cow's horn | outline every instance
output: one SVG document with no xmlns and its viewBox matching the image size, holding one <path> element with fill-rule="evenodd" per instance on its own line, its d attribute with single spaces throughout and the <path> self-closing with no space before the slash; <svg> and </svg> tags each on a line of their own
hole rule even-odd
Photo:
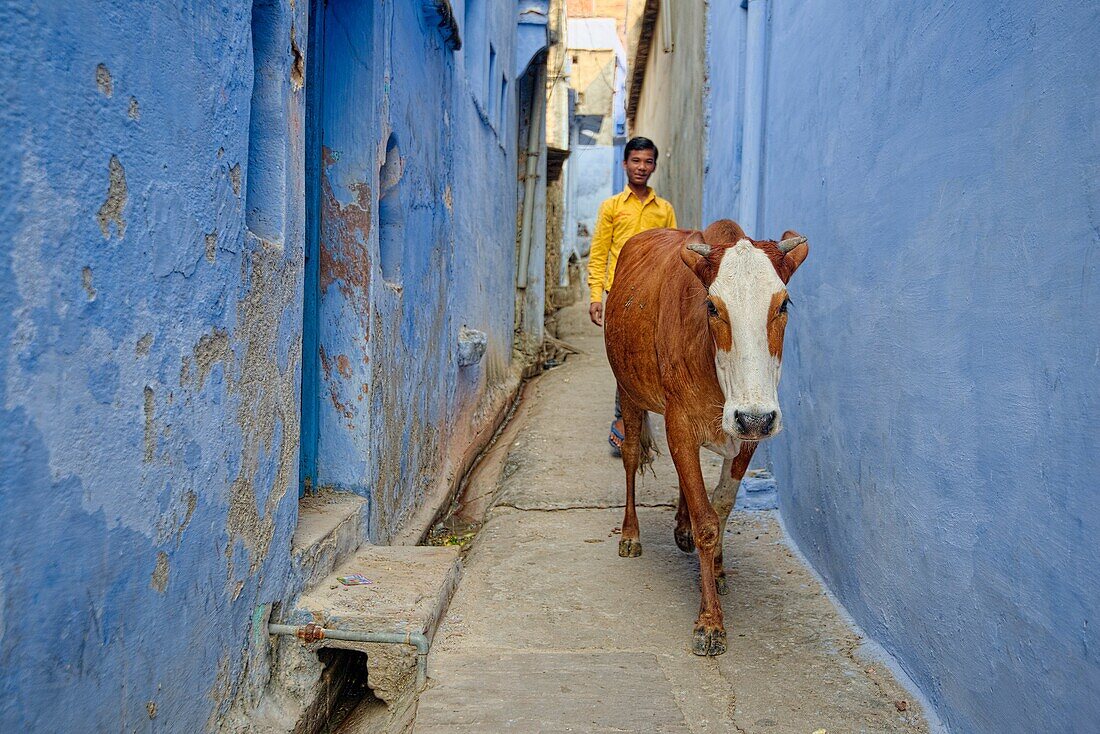
<svg viewBox="0 0 1100 734">
<path fill-rule="evenodd" d="M 705 257 L 709 256 L 712 247 L 705 243 L 692 243 L 687 245 L 687 249 Z"/>
<path fill-rule="evenodd" d="M 798 236 L 783 240 L 778 243 L 778 249 L 784 253 L 788 253 L 796 247 L 806 242 L 806 238 L 802 236 Z"/>
</svg>

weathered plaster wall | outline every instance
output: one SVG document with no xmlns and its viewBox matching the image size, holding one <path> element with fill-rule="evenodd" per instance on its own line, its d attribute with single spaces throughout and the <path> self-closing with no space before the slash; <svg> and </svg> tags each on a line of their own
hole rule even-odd
<svg viewBox="0 0 1100 734">
<path fill-rule="evenodd" d="M 571 184 L 574 203 L 572 215 L 578 235 L 577 242 L 579 253 L 582 257 L 587 256 L 595 229 L 596 216 L 602 201 L 613 194 L 613 173 L 615 166 L 621 165 L 621 161 L 616 159 L 614 146 L 579 146 L 571 152 Z"/>
<path fill-rule="evenodd" d="M 591 49 L 575 48 L 570 50 L 577 62 L 571 65 L 570 82 L 577 93 L 577 103 L 574 110 L 575 115 L 584 119 L 581 125 L 581 142 L 590 146 L 609 146 L 613 143 L 614 129 L 612 110 L 616 72 L 616 55 L 613 49 Z"/>
<path fill-rule="evenodd" d="M 569 177 L 568 158 L 573 128 L 572 108 L 574 98 L 569 86 L 569 78 L 572 72 L 567 35 L 568 28 L 565 0 L 552 0 L 549 4 L 549 32 L 550 44 L 547 50 L 545 67 L 547 75 L 546 143 L 548 148 L 546 205 L 547 209 L 546 253 L 545 263 L 546 309 L 548 313 L 569 303 L 566 291 L 559 286 L 567 283 L 567 264 L 574 253 L 574 237 L 566 235 L 571 231 L 575 236 L 575 228 L 567 195 Z M 558 161 L 554 170 L 554 156 L 565 155 L 565 160 Z"/>
<path fill-rule="evenodd" d="M 527 287 L 517 292 L 515 347 L 530 359 L 536 359 L 542 344 L 545 307 L 547 216 L 546 146 L 543 138 L 539 147 L 531 214 L 532 229 L 527 274 Z M 530 65 L 519 81 L 519 103 L 522 113 L 519 121 L 518 140 L 528 141 L 530 125 L 534 117 L 534 95 L 545 94 L 545 54 Z M 526 144 L 517 161 L 517 199 L 522 202 L 524 194 L 524 182 L 527 166 Z M 522 225 L 517 227 L 517 247 L 521 245 Z"/>
<path fill-rule="evenodd" d="M 6 176 L 0 184 L 0 227 L 8 239 L 0 259 L 0 396 L 0 435 L 5 445 L 0 496 L 0 727 L 5 731 L 199 731 L 233 693 L 242 673 L 251 612 L 259 601 L 280 599 L 287 593 L 288 543 L 295 519 L 302 284 L 302 98 L 293 39 L 301 39 L 305 12 L 289 3 L 257 4 L 229 0 L 177 8 L 122 2 L 6 4 L 0 9 L 0 44 L 9 56 L 0 126 Z M 262 118 L 249 120 L 253 103 L 264 107 Z M 258 32 L 254 70 L 252 31 Z"/>
<path fill-rule="evenodd" d="M 1100 437 L 1097 219 L 1100 164 L 1100 11 L 1095 3 L 1073 0 L 1038 4 L 1013 1 L 992 8 L 986 4 L 773 3 L 770 28 L 762 228 L 773 236 L 791 226 L 811 238 L 811 256 L 795 277 L 782 392 L 787 429 L 773 450 L 783 513 L 791 534 L 860 624 L 898 658 L 953 732 L 1091 732 L 1100 718 L 1100 666 L 1095 615 L 1100 606 L 1100 495 L 1096 491 Z M 737 67 L 719 48 L 736 48 L 742 27 L 711 2 L 711 85 L 732 90 Z M 721 146 L 712 130 L 708 149 L 710 172 L 739 169 L 735 146 Z M 736 116 L 736 106 L 713 100 L 712 122 Z"/>
<path fill-rule="evenodd" d="M 703 228 L 702 205 L 704 146 L 704 121 L 701 103 L 706 75 L 705 13 L 707 5 L 699 2 L 661 3 L 646 66 L 645 77 L 629 137 L 642 136 L 652 139 L 659 149 L 660 159 L 651 184 L 660 196 L 669 200 L 675 209 L 679 227 Z M 672 51 L 664 52 L 666 44 L 660 13 L 671 12 Z M 670 100 L 680 100 L 690 103 L 685 107 Z"/>
<path fill-rule="evenodd" d="M 323 168 L 320 219 L 320 378 L 316 483 L 369 497 L 369 535 L 376 542 L 387 542 L 429 498 L 451 481 L 478 428 L 469 420 L 487 394 L 508 378 L 513 336 L 516 138 L 515 7 L 505 0 L 483 0 L 468 19 L 455 4 L 462 22 L 463 49 L 451 51 L 415 3 L 331 2 L 325 10 L 323 99 L 319 101 Z M 480 364 L 459 369 L 456 359 L 458 335 L 463 326 L 488 333 L 488 351 Z M 541 297 L 541 275 L 532 282 Z M 397 248 L 387 267 L 387 248 Z"/>
<path fill-rule="evenodd" d="M 452 182 L 445 160 L 450 144 L 443 121 L 446 97 L 421 93 L 424 88 L 444 89 L 454 68 L 440 35 L 421 29 L 419 5 L 335 2 L 327 4 L 323 17 L 322 180 L 320 216 L 320 323 L 319 354 L 323 385 L 319 412 L 317 484 L 365 494 L 370 500 L 368 527 L 372 537 L 384 541 L 423 496 L 438 467 L 442 439 L 446 439 L 447 388 L 455 378 L 446 284 L 452 246 L 445 195 Z M 375 63 L 361 63 L 364 53 Z"/>
<path fill-rule="evenodd" d="M 745 84 L 745 49 L 746 11 L 736 2 L 711 2 L 707 8 L 705 43 L 707 63 L 707 82 L 703 91 L 704 142 L 703 147 L 703 180 L 701 210 L 704 225 L 722 218 L 738 219 L 742 152 L 742 142 Z"/>
<path fill-rule="evenodd" d="M 455 332 L 463 326 L 488 333 L 488 350 L 478 366 L 459 368 L 451 391 L 453 436 L 449 444 L 452 451 L 471 438 L 486 417 L 482 396 L 498 395 L 514 378 L 512 358 L 515 320 L 516 226 L 518 205 L 516 178 L 518 149 L 527 142 L 518 137 L 517 83 L 516 54 L 515 3 L 505 0 L 481 0 L 492 17 L 481 36 L 468 32 L 472 18 L 464 17 L 464 48 L 456 54 L 455 80 L 450 90 L 452 124 L 454 132 L 452 204 L 454 255 L 451 263 L 449 301 Z M 477 93 L 476 58 L 487 55 L 490 40 L 497 51 L 500 76 L 507 79 L 503 118 L 494 124 Z M 537 288 L 542 278 L 533 281 Z"/>
<path fill-rule="evenodd" d="M 368 536 L 384 542 L 411 524 L 409 517 L 460 474 L 463 453 L 491 421 L 509 382 L 513 332 L 516 139 L 514 50 L 516 6 L 507 0 L 485 0 L 485 25 L 497 55 L 494 102 L 472 96 L 462 61 L 416 3 L 327 2 L 327 10 L 363 32 L 350 47 L 311 48 L 310 4 L 301 0 L 227 0 L 177 9 L 136 3 L 26 4 L 0 7 L 0 46 L 10 53 L 0 122 L 6 177 L 0 185 L 0 225 L 11 241 L 0 256 L 0 396 L 0 433 L 9 448 L 0 459 L 0 731 L 200 731 L 213 725 L 235 699 L 254 703 L 266 679 L 265 645 L 249 642 L 252 614 L 260 605 L 290 602 L 303 585 L 289 553 L 297 506 L 307 201 L 306 184 L 315 173 L 313 227 L 318 232 L 316 353 L 318 365 L 318 460 L 339 487 L 369 495 Z M 488 332 L 488 353 L 476 367 L 456 366 L 457 332 L 465 325 Z M 315 158 L 306 143 L 308 85 L 320 78 L 327 98 Z M 388 226 L 398 253 L 383 272 L 379 235 Z M 400 150 L 384 167 L 391 132 Z"/>
</svg>

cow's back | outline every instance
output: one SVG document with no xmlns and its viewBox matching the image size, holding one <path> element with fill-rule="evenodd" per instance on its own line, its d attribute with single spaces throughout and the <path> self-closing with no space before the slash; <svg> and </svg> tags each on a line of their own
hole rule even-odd
<svg viewBox="0 0 1100 734">
<path fill-rule="evenodd" d="M 722 400 L 714 369 L 714 350 L 706 319 L 706 289 L 681 258 L 680 250 L 689 238 L 701 234 L 690 230 L 656 229 L 637 234 L 625 244 L 617 262 L 614 283 L 607 299 L 605 311 L 605 340 L 608 358 L 622 391 L 644 410 L 663 413 L 670 399 L 709 421 L 711 412 L 720 415 Z"/>
</svg>

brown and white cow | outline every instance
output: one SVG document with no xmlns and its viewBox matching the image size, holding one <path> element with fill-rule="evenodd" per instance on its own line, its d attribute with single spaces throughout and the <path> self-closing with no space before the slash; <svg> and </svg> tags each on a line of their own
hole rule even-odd
<svg viewBox="0 0 1100 734">
<path fill-rule="evenodd" d="M 788 318 L 787 282 L 809 253 L 806 239 L 788 230 L 780 242 L 750 240 L 735 222 L 721 219 L 702 231 L 659 229 L 640 233 L 626 243 L 617 262 L 615 284 L 606 302 L 605 335 L 607 354 L 619 386 L 625 431 L 622 455 L 626 476 L 626 506 L 618 555 L 630 558 L 641 554 L 635 499 L 635 476 L 649 455 L 648 411 L 665 415 L 668 447 L 679 477 L 680 496 L 674 535 L 677 544 L 684 552 L 699 551 L 702 603 L 693 634 L 693 653 L 718 656 L 727 650 L 722 610 L 717 595 L 727 591 L 721 543 L 727 518 L 757 442 L 778 434 L 783 424 L 777 396 L 784 332 Z M 699 451 L 704 446 L 724 456 L 721 479 L 708 498 L 701 471 Z"/>
</svg>

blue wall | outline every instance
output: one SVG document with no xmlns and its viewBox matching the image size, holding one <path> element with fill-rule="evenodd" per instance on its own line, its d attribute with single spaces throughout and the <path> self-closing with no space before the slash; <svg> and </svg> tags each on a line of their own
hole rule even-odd
<svg viewBox="0 0 1100 734">
<path fill-rule="evenodd" d="M 396 531 L 470 439 L 468 417 L 510 369 L 514 289 L 516 118 L 513 98 L 493 126 L 470 97 L 462 62 L 418 3 L 330 1 L 328 10 L 364 32 L 351 45 L 329 47 L 320 127 L 331 156 L 322 160 L 307 143 L 306 109 L 320 66 L 310 66 L 309 2 L 224 0 L 177 8 L 134 2 L 7 4 L 0 8 L 0 45 L 10 56 L 0 123 L 5 178 L 0 183 L 0 228 L 11 242 L 0 256 L 0 440 L 0 719 L 0 731 L 202 731 L 239 695 L 256 696 L 267 665 L 248 643 L 251 616 L 257 605 L 291 601 L 302 589 L 289 555 L 297 514 L 306 231 L 316 228 L 312 365 L 319 479 L 370 496 L 368 534 L 383 541 Z M 378 252 L 379 169 L 391 131 L 400 144 L 404 217 L 400 289 L 382 283 Z M 516 6 L 507 0 L 484 0 L 498 56 L 511 82 Z M 489 332 L 489 353 L 479 366 L 455 367 L 456 335 L 463 324 Z"/>
<path fill-rule="evenodd" d="M 438 19 L 425 19 L 423 3 L 363 3 L 356 0 L 332 0 L 312 33 L 324 60 L 310 105 L 317 115 L 307 162 L 318 158 L 317 270 L 318 296 L 315 314 L 318 366 L 318 395 L 307 394 L 306 425 L 316 418 L 316 454 L 312 485 L 359 493 L 368 498 L 368 533 L 373 542 L 388 542 L 428 497 L 461 474 L 463 458 L 486 421 L 481 399 L 508 380 L 511 368 L 515 316 L 517 116 L 516 75 L 537 47 L 517 55 L 517 6 L 510 0 L 479 0 L 477 24 L 466 21 L 463 4 L 454 3 L 464 44 L 453 51 L 437 31 Z M 463 326 L 488 334 L 488 350 L 480 365 L 458 368 L 456 358 L 458 337 Z M 539 327 L 544 277 L 540 250 L 532 267 L 536 277 L 528 290 L 539 298 Z M 397 249 L 387 270 L 380 255 L 388 241 Z"/>
<path fill-rule="evenodd" d="M 5 445 L 0 496 L 0 728 L 6 731 L 199 730 L 241 674 L 250 613 L 257 602 L 286 594 L 289 538 L 295 522 L 302 256 L 301 149 L 291 133 L 302 121 L 301 95 L 292 85 L 291 26 L 304 27 L 301 12 L 275 5 L 261 19 L 274 48 L 257 48 L 262 72 L 276 77 L 264 119 L 249 122 L 254 70 L 251 48 L 252 3 L 224 1 L 178 10 L 153 10 L 140 3 L 7 4 L 0 12 L 0 44 L 14 59 L 14 74 L 5 78 L 3 206 L 0 227 L 11 239 L 0 261 L 0 339 L 6 345 L 0 367 L 0 434 Z M 250 187 L 250 128 L 280 142 L 288 183 Z M 246 208 L 267 211 L 262 239 L 246 231 Z"/>
<path fill-rule="evenodd" d="M 1084 0 L 1050 2 L 884 4 L 880 3 L 773 3 L 770 23 L 763 200 L 765 233 L 795 228 L 811 238 L 811 256 L 792 282 L 794 301 L 782 389 L 787 429 L 773 450 L 783 513 L 797 543 L 865 630 L 895 654 L 954 732 L 1094 732 L 1100 717 L 1097 611 L 1100 607 L 1100 462 L 1098 216 L 1100 209 L 1100 5 Z M 715 54 L 716 41 L 736 45 L 745 19 L 711 4 L 711 79 L 716 89 L 733 89 L 727 57 Z M 725 170 L 737 170 L 735 148 L 711 139 L 709 187 L 721 185 Z M 736 113 L 736 104 L 711 99 L 712 126 Z"/>
</svg>

